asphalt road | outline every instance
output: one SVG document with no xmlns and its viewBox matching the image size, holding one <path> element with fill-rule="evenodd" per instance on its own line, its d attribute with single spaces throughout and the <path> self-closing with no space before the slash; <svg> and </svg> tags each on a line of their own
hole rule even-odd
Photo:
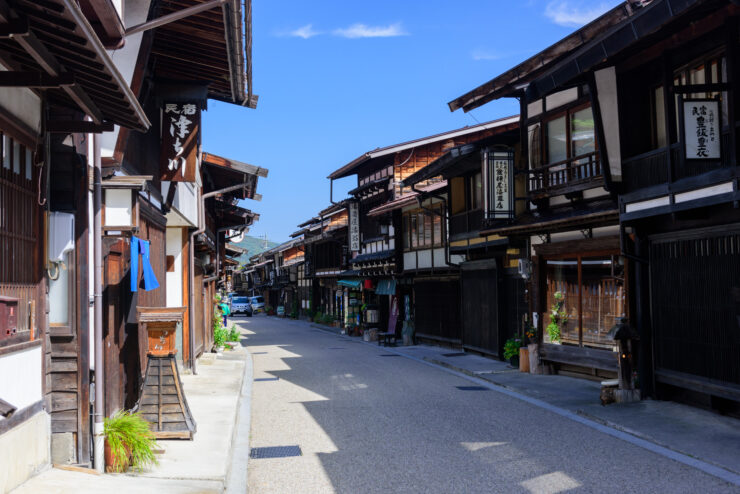
<svg viewBox="0 0 740 494">
<path fill-rule="evenodd" d="M 260 315 L 243 319 L 250 332 L 247 342 L 255 364 L 252 397 L 251 448 L 299 446 L 302 456 L 249 459 L 249 492 L 254 493 L 561 493 L 731 493 L 739 490 L 707 474 L 493 390 L 478 390 L 474 383 L 450 373 L 389 352 L 380 347 L 315 329 L 304 323 Z M 264 450 L 279 455 L 292 452 L 287 450 Z"/>
</svg>

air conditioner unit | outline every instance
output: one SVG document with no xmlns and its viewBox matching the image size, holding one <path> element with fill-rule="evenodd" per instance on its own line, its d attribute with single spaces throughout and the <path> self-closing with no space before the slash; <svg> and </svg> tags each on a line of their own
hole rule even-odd
<svg viewBox="0 0 740 494">
<path fill-rule="evenodd" d="M 531 275 L 532 268 L 531 263 L 528 259 L 518 259 L 518 273 L 521 277 L 525 279 L 529 279 Z"/>
</svg>

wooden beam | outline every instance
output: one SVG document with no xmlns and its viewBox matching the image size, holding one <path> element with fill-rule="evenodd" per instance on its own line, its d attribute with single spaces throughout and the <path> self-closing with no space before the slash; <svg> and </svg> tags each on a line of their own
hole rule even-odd
<svg viewBox="0 0 740 494">
<path fill-rule="evenodd" d="M 211 0 L 201 4 L 195 5 L 150 21 L 136 25 L 126 30 L 126 36 L 152 29 L 164 25 L 168 24 L 203 11 L 211 9 L 220 6 L 226 2 L 226 0 Z"/>
<path fill-rule="evenodd" d="M 114 124 L 110 122 L 97 123 L 86 121 L 75 121 L 51 120 L 47 122 L 46 129 L 48 132 L 55 133 L 95 133 L 110 132 L 114 130 Z"/>
<path fill-rule="evenodd" d="M 29 28 L 27 20 L 24 18 L 20 19 L 15 19 L 8 22 L 4 22 L 0 27 L 0 38 L 10 38 L 17 35 L 24 35 L 29 34 Z"/>
<path fill-rule="evenodd" d="M 51 76 L 42 72 L 14 71 L 0 71 L 0 87 L 16 87 L 39 88 L 56 88 L 64 86 L 73 85 L 75 82 L 74 75 L 67 73 L 62 73 L 58 76 Z"/>
<path fill-rule="evenodd" d="M 62 72 L 61 65 L 51 53 L 46 48 L 32 33 L 26 36 L 13 37 L 39 65 L 51 76 L 59 76 Z M 62 88 L 73 101 L 97 124 L 102 124 L 103 117 L 101 112 L 80 86 L 63 86 Z"/>
</svg>

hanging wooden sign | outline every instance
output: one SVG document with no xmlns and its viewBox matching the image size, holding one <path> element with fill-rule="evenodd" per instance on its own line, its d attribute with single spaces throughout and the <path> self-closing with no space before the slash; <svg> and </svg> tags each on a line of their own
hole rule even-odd
<svg viewBox="0 0 740 494">
<path fill-rule="evenodd" d="M 160 161 L 160 178 L 164 181 L 182 181 L 195 182 L 197 173 L 197 162 L 200 139 L 200 122 L 201 118 L 199 105 L 195 103 L 165 103 L 162 113 L 162 126 L 161 130 L 162 146 Z"/>
<path fill-rule="evenodd" d="M 720 127 L 721 123 L 719 104 L 718 99 L 684 99 L 683 104 L 683 117 L 685 152 L 686 159 L 719 159 L 721 155 Z"/>
<path fill-rule="evenodd" d="M 359 204 L 356 202 L 349 202 L 349 226 L 350 248 L 352 252 L 360 251 L 360 239 Z"/>
<path fill-rule="evenodd" d="M 487 218 L 492 219 L 509 219 L 513 217 L 514 213 L 514 187 L 513 178 L 514 172 L 513 168 L 514 164 L 513 153 L 510 151 L 499 151 L 491 150 L 486 153 L 487 159 L 487 166 L 486 173 L 487 179 L 486 190 L 488 206 Z"/>
</svg>

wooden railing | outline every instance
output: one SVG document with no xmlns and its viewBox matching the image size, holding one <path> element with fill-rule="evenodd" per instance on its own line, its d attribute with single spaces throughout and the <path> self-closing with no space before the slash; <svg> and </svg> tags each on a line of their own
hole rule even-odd
<svg viewBox="0 0 740 494">
<path fill-rule="evenodd" d="M 623 179 L 625 190 L 630 191 L 700 175 L 709 171 L 736 166 L 731 161 L 731 137 L 730 132 L 726 132 L 721 135 L 722 143 L 722 159 L 708 160 L 684 160 L 681 148 L 682 143 L 677 143 L 622 160 Z"/>
<path fill-rule="evenodd" d="M 591 152 L 561 161 L 549 164 L 529 171 L 528 185 L 530 194 L 539 196 L 555 193 L 562 193 L 584 189 L 584 185 L 588 185 L 602 178 L 602 167 L 597 152 Z"/>
<path fill-rule="evenodd" d="M 482 227 L 483 219 L 483 211 L 479 209 L 480 210 L 472 210 L 450 216 L 449 231 L 450 236 L 478 230 Z"/>
</svg>

